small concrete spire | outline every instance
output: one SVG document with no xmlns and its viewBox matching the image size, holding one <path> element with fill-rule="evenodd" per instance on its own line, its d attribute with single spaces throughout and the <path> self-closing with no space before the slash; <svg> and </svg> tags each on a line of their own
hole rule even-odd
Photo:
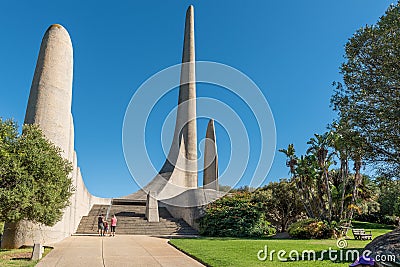
<svg viewBox="0 0 400 267">
<path fill-rule="evenodd" d="M 218 158 L 216 140 L 214 121 L 215 120 L 211 119 L 210 120 L 207 127 L 204 154 L 204 161 L 203 184 L 203 189 L 210 189 L 219 190 L 218 177 Z"/>
</svg>

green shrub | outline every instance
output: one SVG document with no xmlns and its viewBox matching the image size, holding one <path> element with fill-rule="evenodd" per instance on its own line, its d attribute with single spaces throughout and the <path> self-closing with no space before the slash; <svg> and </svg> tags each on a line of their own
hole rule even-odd
<svg viewBox="0 0 400 267">
<path fill-rule="evenodd" d="M 399 224 L 398 217 L 394 215 L 383 215 L 378 213 L 375 213 L 371 214 L 366 214 L 356 215 L 354 220 L 367 222 L 374 223 L 383 224 L 387 225 L 398 226 Z"/>
<path fill-rule="evenodd" d="M 391 215 L 386 215 L 382 217 L 380 221 L 381 224 L 391 225 L 398 226 L 399 224 L 398 217 L 394 215 L 390 216 Z"/>
<path fill-rule="evenodd" d="M 307 228 L 308 225 L 317 221 L 318 220 L 312 219 L 304 219 L 306 220 L 301 220 L 290 225 L 288 229 L 288 232 L 290 236 L 298 238 L 304 238 L 308 239 L 312 237 L 311 236 Z"/>
<path fill-rule="evenodd" d="M 264 215 L 255 204 L 250 202 L 250 193 L 242 192 L 226 196 L 217 200 L 206 207 L 205 215 L 199 220 L 200 224 L 200 234 L 207 236 L 236 237 L 263 237 L 275 233 L 275 229 L 271 227 L 270 223 L 266 221 Z"/>
<path fill-rule="evenodd" d="M 333 236 L 334 232 L 334 227 L 330 226 L 326 223 L 322 221 L 320 221 L 316 219 L 304 219 L 306 220 L 301 220 L 297 222 L 290 225 L 288 232 L 290 236 L 297 238 L 306 239 L 314 238 L 319 239 L 323 239 L 330 238 Z"/>
</svg>

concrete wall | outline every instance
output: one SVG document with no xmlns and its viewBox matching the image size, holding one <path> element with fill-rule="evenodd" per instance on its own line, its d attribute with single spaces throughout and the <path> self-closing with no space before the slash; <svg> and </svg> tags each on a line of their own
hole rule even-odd
<svg viewBox="0 0 400 267">
<path fill-rule="evenodd" d="M 159 205 L 161 207 L 165 207 L 170 213 L 174 218 L 180 218 L 187 222 L 190 226 L 198 231 L 199 229 L 199 223 L 196 221 L 204 215 L 204 207 L 206 206 L 194 207 L 181 207 L 170 205 L 166 203 L 160 202 Z"/>
<path fill-rule="evenodd" d="M 159 200 L 159 207 L 165 207 L 170 212 L 173 217 L 177 218 L 181 218 L 187 222 L 191 226 L 195 229 L 199 231 L 199 225 L 197 220 L 204 215 L 204 210 L 206 205 L 210 203 L 223 196 L 225 194 L 212 189 L 195 188 L 197 189 L 189 189 L 180 194 L 168 199 L 163 199 Z"/>
</svg>

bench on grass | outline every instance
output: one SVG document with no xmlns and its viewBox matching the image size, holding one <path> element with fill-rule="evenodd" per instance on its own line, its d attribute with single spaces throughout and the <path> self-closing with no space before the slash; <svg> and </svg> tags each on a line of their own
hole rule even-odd
<svg viewBox="0 0 400 267">
<path fill-rule="evenodd" d="M 363 229 L 352 229 L 352 233 L 353 233 L 355 239 L 360 240 L 372 240 L 372 232 L 370 231 L 366 231 Z"/>
</svg>

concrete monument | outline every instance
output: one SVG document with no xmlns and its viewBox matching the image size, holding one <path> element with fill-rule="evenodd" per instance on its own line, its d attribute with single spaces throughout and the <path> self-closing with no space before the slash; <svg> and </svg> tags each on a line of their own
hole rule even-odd
<svg viewBox="0 0 400 267">
<path fill-rule="evenodd" d="M 194 10 L 193 6 L 189 6 L 186 13 L 180 83 L 177 116 L 172 144 L 166 160 L 158 175 L 151 180 L 144 188 L 135 193 L 114 201 L 132 200 L 130 201 L 146 201 L 149 191 L 159 201 L 159 205 L 167 208 L 172 215 L 177 218 L 182 218 L 192 227 L 197 228 L 196 219 L 200 217 L 202 206 L 214 200 L 222 195 L 216 189 L 218 188 L 217 171 L 217 157 L 211 164 L 211 169 L 214 165 L 214 173 L 208 168 L 206 178 L 208 182 L 206 188 L 198 188 L 197 143 L 196 102 L 195 54 L 194 31 Z M 213 147 L 207 146 L 208 153 L 217 153 L 215 143 Z M 214 123 L 208 129 L 214 133 L 208 137 L 215 141 Z"/>
<path fill-rule="evenodd" d="M 17 248 L 24 245 L 31 245 L 35 243 L 48 244 L 55 243 L 74 233 L 83 215 L 87 215 L 93 204 L 110 203 L 111 199 L 103 199 L 92 196 L 85 187 L 77 162 L 77 158 L 74 149 L 74 137 L 73 118 L 71 113 L 73 68 L 73 51 L 70 37 L 65 28 L 58 24 L 54 24 L 48 28 L 42 40 L 27 107 L 25 119 L 25 124 L 37 124 L 50 141 L 62 149 L 62 156 L 72 162 L 74 167 L 71 176 L 76 190 L 71 199 L 71 205 L 65 210 L 61 221 L 52 227 L 48 227 L 27 221 L 23 221 L 16 223 L 5 223 L 4 234 L 1 244 L 2 248 Z"/>
<path fill-rule="evenodd" d="M 6 223 L 2 244 L 2 248 L 13 248 L 36 243 L 46 245 L 58 242 L 76 231 L 82 216 L 87 215 L 94 204 L 111 204 L 111 199 L 98 198 L 90 194 L 84 184 L 77 162 L 77 157 L 74 147 L 74 131 L 73 118 L 71 113 L 73 68 L 73 52 L 71 40 L 67 31 L 60 25 L 56 24 L 49 27 L 44 36 L 41 45 L 30 93 L 25 119 L 25 123 L 38 124 L 47 138 L 62 149 L 64 157 L 73 163 L 73 171 L 71 175 L 76 191 L 71 198 L 71 205 L 65 210 L 62 220 L 52 227 L 46 227 L 27 221 L 16 223 Z M 201 214 L 202 206 L 221 196 L 218 190 L 218 164 L 214 124 L 212 119 L 207 127 L 206 157 L 208 161 L 204 175 L 204 188 L 198 188 L 197 145 L 195 56 L 194 31 L 194 9 L 191 5 L 187 10 L 186 15 L 179 95 L 176 123 L 172 144 L 167 158 L 159 173 L 142 189 L 135 193 L 113 201 L 147 202 L 146 215 L 148 221 L 159 222 L 158 206 L 166 207 L 175 218 L 182 218 L 193 227 L 197 229 L 196 220 Z"/>
<path fill-rule="evenodd" d="M 176 185 L 186 187 L 197 187 L 198 180 L 197 175 L 197 146 L 196 101 L 195 56 L 194 33 L 194 9 L 192 5 L 187 9 L 184 35 L 184 42 L 182 58 L 181 74 L 177 116 L 175 130 L 172 145 L 167 159 L 159 174 L 173 172 L 176 167 L 183 169 L 185 174 L 183 179 L 176 179 Z M 179 153 L 181 144 L 183 145 L 182 154 Z M 180 163 L 178 158 L 182 158 Z"/>
</svg>

